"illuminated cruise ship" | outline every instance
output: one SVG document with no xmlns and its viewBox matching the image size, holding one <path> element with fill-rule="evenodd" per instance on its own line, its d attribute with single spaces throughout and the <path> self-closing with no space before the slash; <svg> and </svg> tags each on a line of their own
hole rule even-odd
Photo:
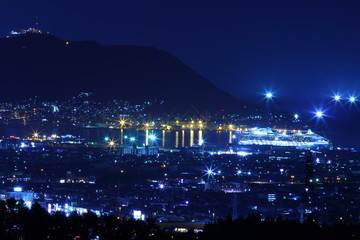
<svg viewBox="0 0 360 240">
<path fill-rule="evenodd" d="M 239 133 L 234 135 L 237 141 L 240 145 L 268 145 L 281 146 L 308 147 L 329 147 L 329 140 L 311 131 L 311 129 L 305 130 L 288 130 L 282 129 L 260 128 L 249 128 L 244 131 L 236 132 Z"/>
</svg>

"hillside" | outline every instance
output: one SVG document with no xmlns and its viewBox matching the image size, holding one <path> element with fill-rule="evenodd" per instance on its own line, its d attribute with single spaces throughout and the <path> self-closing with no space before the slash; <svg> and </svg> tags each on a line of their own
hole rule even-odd
<svg viewBox="0 0 360 240">
<path fill-rule="evenodd" d="M 124 99 L 135 102 L 158 99 L 165 101 L 172 111 L 183 111 L 189 109 L 196 109 L 203 111 L 217 112 L 223 109 L 227 111 L 238 111 L 244 108 L 244 104 L 228 94 L 214 86 L 211 82 L 198 74 L 178 59 L 170 54 L 152 47 L 128 46 L 104 46 L 92 41 L 77 42 L 64 40 L 49 34 L 21 34 L 0 39 L 0 61 L 1 77 L 0 100 L 12 100 L 28 98 L 35 95 L 49 99 L 59 99 L 72 96 L 85 91 L 93 92 L 98 99 Z"/>
</svg>

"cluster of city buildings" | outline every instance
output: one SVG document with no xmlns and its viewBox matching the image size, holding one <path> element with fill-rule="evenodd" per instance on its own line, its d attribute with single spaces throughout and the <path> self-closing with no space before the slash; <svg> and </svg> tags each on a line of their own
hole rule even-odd
<svg viewBox="0 0 360 240">
<path fill-rule="evenodd" d="M 38 200 L 49 212 L 63 211 L 69 214 L 73 211 L 81 212 L 92 211 L 98 214 L 113 214 L 119 217 L 143 219 L 147 217 L 154 217 L 160 222 L 204 224 L 220 218 L 246 216 L 250 213 L 259 212 L 264 216 L 281 216 L 291 219 L 300 219 L 302 214 L 315 216 L 320 223 L 333 223 L 337 221 L 355 222 L 359 220 L 359 194 L 360 153 L 353 149 L 321 148 L 314 150 L 292 146 L 228 144 L 224 146 L 200 146 L 172 148 L 157 146 L 148 146 L 142 154 L 135 154 L 136 146 L 120 146 L 113 148 L 106 145 L 87 145 L 55 143 L 51 141 L 33 141 L 33 145 L 23 144 L 26 139 L 16 138 L 1 139 L 0 161 L 1 199 L 12 198 L 23 199 L 28 206 Z M 314 205 L 307 208 L 304 195 L 308 175 L 306 167 L 309 154 L 313 155 L 313 171 L 311 175 L 311 183 L 314 189 L 313 193 Z"/>
<path fill-rule="evenodd" d="M 182 224 L 202 224 L 230 216 L 237 217 L 259 212 L 264 216 L 282 216 L 289 219 L 302 219 L 306 216 L 312 216 L 321 223 L 356 222 L 360 220 L 359 176 L 360 172 L 360 153 L 353 149 L 333 148 L 330 141 L 309 129 L 300 129 L 302 121 L 283 115 L 240 116 L 232 114 L 222 116 L 218 114 L 201 119 L 190 117 L 178 118 L 174 116 L 149 118 L 147 108 L 156 103 L 151 102 L 135 105 L 122 101 L 115 101 L 104 104 L 91 100 L 89 93 L 83 93 L 65 102 L 44 102 L 33 99 L 19 103 L 5 103 L 0 106 L 0 123 L 2 127 L 37 124 L 44 134 L 37 131 L 25 134 L 3 136 L 0 140 L 0 199 L 22 199 L 29 208 L 36 201 L 50 212 L 63 211 L 68 214 L 74 211 L 81 213 L 91 211 L 97 214 L 113 214 L 121 218 L 144 219 L 151 216 L 164 224 L 175 223 L 176 227 Z M 78 134 L 60 134 L 51 132 L 54 128 L 62 125 L 86 129 Z M 274 127 L 270 128 L 256 126 L 256 120 L 268 121 L 271 116 L 289 128 Z M 89 128 L 101 133 L 89 141 Z M 101 129 L 111 130 L 118 138 L 102 134 Z M 212 133 L 217 142 L 209 140 Z"/>
<path fill-rule="evenodd" d="M 300 119 L 285 113 L 278 112 L 270 113 L 260 110 L 246 114 L 237 114 L 224 112 L 218 113 L 203 113 L 201 119 L 193 114 L 164 114 L 164 112 L 172 112 L 161 108 L 166 105 L 164 100 L 155 100 L 138 103 L 133 103 L 123 100 L 101 101 L 96 99 L 92 93 L 83 92 L 67 100 L 45 101 L 35 96 L 26 100 L 0 103 L 0 124 L 10 125 L 13 124 L 24 124 L 22 125 L 36 124 L 46 127 L 74 126 L 83 127 L 119 127 L 119 121 L 125 117 L 127 120 L 126 126 L 136 128 L 144 127 L 146 123 L 154 127 L 163 128 L 168 126 L 175 127 L 183 127 L 184 125 L 188 128 L 192 126 L 195 128 L 207 128 L 216 129 L 225 125 L 233 125 L 245 127 L 254 127 L 269 124 L 279 127 L 288 126 L 301 127 L 305 124 Z M 198 126 L 198 121 L 203 121 L 207 123 L 202 127 Z M 161 109 L 155 112 L 153 109 Z"/>
</svg>

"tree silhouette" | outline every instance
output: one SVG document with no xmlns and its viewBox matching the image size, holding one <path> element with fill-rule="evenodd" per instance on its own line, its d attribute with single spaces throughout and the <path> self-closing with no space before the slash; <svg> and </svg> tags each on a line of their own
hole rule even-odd
<svg viewBox="0 0 360 240">
<path fill-rule="evenodd" d="M 17 240 L 21 239 L 28 240 L 39 240 L 48 239 L 55 240 L 94 239 L 98 238 L 108 240 L 116 239 L 127 240 L 183 240 L 242 239 L 268 239 L 273 238 L 278 240 L 287 239 L 359 239 L 360 235 L 360 224 L 347 224 L 340 222 L 331 226 L 327 225 L 321 226 L 316 223 L 313 219 L 309 218 L 303 223 L 282 218 L 264 217 L 259 214 L 251 214 L 246 217 L 240 217 L 232 220 L 231 216 L 205 225 L 202 233 L 196 233 L 191 229 L 185 233 L 174 232 L 174 229 L 164 229 L 160 227 L 154 218 L 148 218 L 144 221 L 136 220 L 132 218 L 129 219 L 119 218 L 113 215 L 103 215 L 99 217 L 91 212 L 80 215 L 73 211 L 68 218 L 63 212 L 56 212 L 50 215 L 39 203 L 35 202 L 29 210 L 25 205 L 23 201 L 18 201 L 14 199 L 8 199 L 5 201 L 0 200 L 0 240 Z"/>
</svg>

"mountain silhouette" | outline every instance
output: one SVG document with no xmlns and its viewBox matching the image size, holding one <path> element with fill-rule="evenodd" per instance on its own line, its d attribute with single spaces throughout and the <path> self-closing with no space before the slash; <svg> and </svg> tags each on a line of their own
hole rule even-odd
<svg viewBox="0 0 360 240">
<path fill-rule="evenodd" d="M 136 102 L 151 100 L 165 101 L 172 109 L 181 111 L 192 108 L 214 112 L 225 111 L 239 111 L 249 106 L 218 88 L 178 59 L 167 52 L 151 47 L 118 45 L 114 46 L 104 46 L 92 41 L 72 41 L 64 40 L 50 34 L 27 32 L 18 34 L 13 34 L 0 39 L 0 61 L 1 77 L 0 100 L 4 101 L 25 99 L 30 97 L 37 96 L 47 99 L 62 99 L 70 97 L 82 92 L 93 92 L 96 97 L 103 100 L 114 99 L 121 99 Z"/>
</svg>

